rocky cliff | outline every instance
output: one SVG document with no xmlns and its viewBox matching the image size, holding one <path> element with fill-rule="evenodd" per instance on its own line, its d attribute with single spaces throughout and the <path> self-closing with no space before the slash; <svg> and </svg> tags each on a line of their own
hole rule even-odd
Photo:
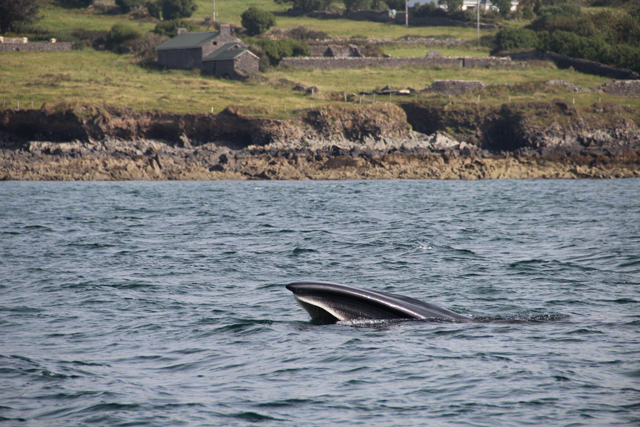
<svg viewBox="0 0 640 427">
<path fill-rule="evenodd" d="M 302 111 L 289 120 L 247 117 L 230 107 L 218 114 L 179 114 L 81 106 L 43 106 L 40 110 L 0 111 L 0 179 L 54 180 L 281 179 L 423 178 L 450 179 L 537 178 L 600 178 L 640 176 L 640 150 L 639 111 L 614 104 L 600 103 L 578 108 L 559 100 L 539 103 L 510 103 L 498 106 L 480 104 L 432 103 L 380 104 L 364 106 L 343 104 Z"/>
</svg>

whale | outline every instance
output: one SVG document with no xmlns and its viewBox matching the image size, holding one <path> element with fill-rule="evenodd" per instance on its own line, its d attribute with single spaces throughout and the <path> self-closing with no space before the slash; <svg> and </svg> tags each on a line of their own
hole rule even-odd
<svg viewBox="0 0 640 427">
<path fill-rule="evenodd" d="M 472 318 L 429 303 L 405 296 L 341 284 L 318 282 L 297 282 L 286 285 L 286 289 L 292 292 L 296 301 L 310 316 L 313 322 L 320 324 L 331 324 L 344 321 L 363 320 L 373 320 L 430 319 L 452 321 L 472 321 Z"/>
</svg>

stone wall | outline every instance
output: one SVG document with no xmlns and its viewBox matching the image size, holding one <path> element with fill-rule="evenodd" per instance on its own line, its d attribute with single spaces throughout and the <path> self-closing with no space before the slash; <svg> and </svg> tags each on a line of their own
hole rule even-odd
<svg viewBox="0 0 640 427">
<path fill-rule="evenodd" d="M 202 47 L 190 49 L 159 50 L 157 52 L 157 62 L 159 66 L 175 69 L 184 69 L 203 68 L 202 56 Z"/>
<path fill-rule="evenodd" d="M 640 80 L 628 80 L 626 81 L 610 81 L 598 87 L 597 89 L 608 94 L 616 96 L 627 97 L 640 97 Z"/>
<path fill-rule="evenodd" d="M 487 57 L 479 58 L 449 57 L 436 57 L 432 58 L 422 57 L 388 58 L 312 58 L 308 57 L 302 58 L 283 58 L 279 64 L 299 67 L 325 69 L 336 69 L 353 68 L 371 66 L 382 66 L 395 68 L 408 65 L 429 66 L 453 66 L 464 67 L 491 66 L 512 63 L 510 58 Z"/>
<path fill-rule="evenodd" d="M 0 52 L 27 51 L 43 52 L 48 51 L 71 51 L 74 43 L 68 42 L 59 42 L 55 43 L 45 42 L 29 42 L 27 43 L 0 43 Z"/>
<path fill-rule="evenodd" d="M 576 70 L 588 74 L 597 75 L 605 77 L 625 80 L 630 79 L 640 79 L 640 74 L 627 69 L 619 69 L 607 66 L 596 62 L 573 58 L 555 53 L 530 51 L 531 52 L 521 52 L 508 55 L 511 59 L 518 60 L 545 60 L 554 62 L 558 67 L 565 68 L 573 67 Z"/>
<path fill-rule="evenodd" d="M 448 80 L 435 80 L 430 86 L 422 91 L 424 93 L 438 93 L 458 96 L 477 89 L 481 89 L 485 86 L 481 82 L 477 81 Z"/>
<path fill-rule="evenodd" d="M 364 56 L 360 52 L 358 47 L 354 45 L 349 45 L 345 46 L 341 45 L 331 45 L 327 46 L 319 45 L 314 46 L 309 46 L 310 52 L 311 57 L 360 57 Z"/>
</svg>

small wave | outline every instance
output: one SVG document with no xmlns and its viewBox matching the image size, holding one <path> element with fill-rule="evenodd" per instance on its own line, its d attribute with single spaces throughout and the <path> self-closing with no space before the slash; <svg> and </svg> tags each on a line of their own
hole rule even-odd
<svg viewBox="0 0 640 427">
<path fill-rule="evenodd" d="M 539 315 L 525 315 L 503 316 L 482 316 L 474 317 L 472 321 L 476 322 L 487 323 L 493 322 L 508 323 L 542 323 L 565 320 L 571 316 L 564 314 L 541 314 Z"/>
<path fill-rule="evenodd" d="M 314 249 L 310 249 L 300 248 L 296 247 L 292 252 L 292 255 L 295 256 L 301 255 L 307 253 L 316 253 L 318 252 Z"/>
<path fill-rule="evenodd" d="M 103 403 L 91 406 L 81 411 L 82 412 L 94 412 L 117 411 L 127 411 L 143 409 L 143 406 L 139 404 L 131 404 L 117 403 Z"/>
</svg>

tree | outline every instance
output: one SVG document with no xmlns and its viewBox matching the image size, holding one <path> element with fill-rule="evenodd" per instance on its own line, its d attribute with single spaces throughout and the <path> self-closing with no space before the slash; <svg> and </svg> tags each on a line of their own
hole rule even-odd
<svg viewBox="0 0 640 427">
<path fill-rule="evenodd" d="M 130 12 L 134 9 L 140 4 L 140 0 L 115 0 L 115 4 L 120 8 L 121 12 L 125 14 Z"/>
<path fill-rule="evenodd" d="M 187 18 L 192 16 L 192 14 L 196 11 L 197 7 L 194 0 L 161 0 L 162 17 L 166 20 L 171 20 L 181 18 Z"/>
<path fill-rule="evenodd" d="M 333 1 L 334 0 L 274 0 L 278 4 L 290 4 L 293 9 L 299 9 L 307 12 L 321 10 L 327 10 Z"/>
<path fill-rule="evenodd" d="M 345 6 L 348 11 L 365 10 L 370 10 L 371 8 L 371 0 L 343 0 Z"/>
<path fill-rule="evenodd" d="M 404 11 L 405 7 L 405 0 L 385 0 L 385 2 L 388 6 L 391 9 Z"/>
<path fill-rule="evenodd" d="M 275 16 L 271 13 L 255 7 L 251 7 L 242 13 L 241 18 L 242 18 L 241 23 L 246 30 L 248 35 L 252 36 L 263 33 L 276 24 Z"/>
<path fill-rule="evenodd" d="M 445 5 L 447 12 L 452 13 L 459 11 L 462 8 L 463 4 L 463 0 L 438 0 L 438 4 L 441 5 Z"/>
<path fill-rule="evenodd" d="M 39 0 L 0 0 L 0 33 L 5 33 L 16 29 L 18 25 L 32 23 L 39 19 Z"/>
<path fill-rule="evenodd" d="M 490 0 L 492 5 L 496 7 L 497 8 L 499 13 L 504 17 L 508 15 L 511 10 L 511 0 Z"/>
<path fill-rule="evenodd" d="M 138 39 L 142 37 L 142 31 L 137 28 L 125 23 L 116 23 L 111 29 L 107 35 L 106 39 L 109 44 L 114 45 L 118 45 L 128 41 Z"/>
<path fill-rule="evenodd" d="M 153 31 L 155 33 L 162 36 L 170 37 L 176 37 L 178 28 L 185 28 L 189 32 L 195 32 L 201 30 L 198 26 L 188 21 L 178 19 L 172 20 L 164 21 L 157 23 Z"/>
</svg>

